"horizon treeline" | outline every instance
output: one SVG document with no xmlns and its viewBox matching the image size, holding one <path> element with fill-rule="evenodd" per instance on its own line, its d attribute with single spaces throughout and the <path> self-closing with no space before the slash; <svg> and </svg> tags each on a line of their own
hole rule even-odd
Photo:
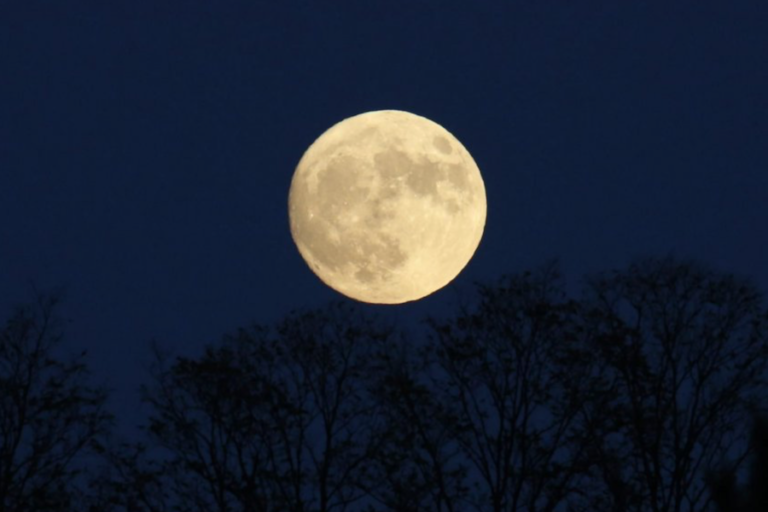
<svg viewBox="0 0 768 512">
<path fill-rule="evenodd" d="M 13 311 L 0 328 L 0 512 L 465 512 L 624 512 L 765 511 L 768 427 L 763 419 L 768 371 L 768 311 L 763 293 L 750 281 L 693 261 L 667 257 L 641 259 L 626 267 L 589 276 L 579 297 L 569 296 L 556 263 L 477 285 L 474 294 L 442 318 L 426 318 L 426 334 L 406 333 L 352 301 L 337 301 L 316 309 L 292 312 L 275 324 L 250 326 L 224 336 L 195 357 L 170 356 L 157 349 L 151 377 L 142 389 L 150 411 L 139 443 L 122 442 L 115 433 L 115 419 L 106 406 L 108 391 L 92 384 L 83 357 L 65 361 L 53 355 L 64 331 L 56 295 L 43 295 Z"/>
</svg>

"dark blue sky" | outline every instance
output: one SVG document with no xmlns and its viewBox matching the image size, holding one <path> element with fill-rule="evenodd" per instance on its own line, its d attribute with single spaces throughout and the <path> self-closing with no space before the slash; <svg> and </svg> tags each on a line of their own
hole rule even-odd
<svg viewBox="0 0 768 512">
<path fill-rule="evenodd" d="M 486 233 L 474 258 L 454 285 L 421 303 L 387 309 L 408 316 L 439 310 L 470 283 L 529 268 L 557 256 L 572 282 L 584 273 L 622 266 L 636 256 L 673 254 L 698 258 L 722 269 L 752 276 L 764 290 L 768 283 L 768 1 L 749 1 L 354 1 L 66 1 L 0 0 L 0 308 L 30 297 L 30 280 L 43 289 L 66 285 L 67 348 L 74 352 L 86 348 L 95 377 L 115 388 L 115 409 L 131 422 L 153 337 L 176 352 L 192 354 L 224 333 L 251 322 L 271 322 L 294 308 L 317 305 L 339 296 L 310 273 L 290 239 L 286 202 L 292 172 L 306 147 L 328 127 L 346 117 L 371 110 L 402 109 L 427 117 L 445 126 L 470 150 L 484 175 L 489 205 Z"/>
</svg>

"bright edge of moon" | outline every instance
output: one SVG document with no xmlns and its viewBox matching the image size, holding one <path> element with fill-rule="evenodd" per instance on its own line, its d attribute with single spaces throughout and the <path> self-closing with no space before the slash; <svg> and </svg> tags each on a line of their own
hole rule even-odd
<svg viewBox="0 0 768 512">
<path fill-rule="evenodd" d="M 369 303 L 397 304 L 420 299 L 444 287 L 462 271 L 478 247 L 485 226 L 487 207 L 484 183 L 477 165 L 465 147 L 447 130 L 429 119 L 404 111 L 385 110 L 365 113 L 341 121 L 322 134 L 305 152 L 294 173 L 289 194 L 289 213 L 291 233 L 300 253 L 313 272 L 327 285 L 350 298 Z"/>
</svg>

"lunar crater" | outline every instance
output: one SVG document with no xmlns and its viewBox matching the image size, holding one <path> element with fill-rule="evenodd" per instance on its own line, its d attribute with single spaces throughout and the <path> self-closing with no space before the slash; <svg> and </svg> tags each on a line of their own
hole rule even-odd
<svg viewBox="0 0 768 512">
<path fill-rule="evenodd" d="M 443 154 L 450 154 L 452 151 L 451 145 L 445 137 L 438 136 L 433 138 L 433 144 L 435 148 Z"/>
</svg>

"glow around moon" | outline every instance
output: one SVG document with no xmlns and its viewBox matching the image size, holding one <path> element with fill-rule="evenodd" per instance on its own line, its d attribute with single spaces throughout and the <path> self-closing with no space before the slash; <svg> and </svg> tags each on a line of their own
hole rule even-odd
<svg viewBox="0 0 768 512">
<path fill-rule="evenodd" d="M 402 111 L 386 110 L 365 113 L 342 121 L 326 131 L 305 152 L 293 176 L 289 197 L 289 215 L 292 236 L 303 258 L 323 282 L 344 295 L 364 302 L 394 304 L 420 299 L 443 287 L 456 277 L 471 259 L 482 237 L 487 212 L 485 190 L 478 167 L 465 147 L 447 130 L 426 118 Z"/>
</svg>

